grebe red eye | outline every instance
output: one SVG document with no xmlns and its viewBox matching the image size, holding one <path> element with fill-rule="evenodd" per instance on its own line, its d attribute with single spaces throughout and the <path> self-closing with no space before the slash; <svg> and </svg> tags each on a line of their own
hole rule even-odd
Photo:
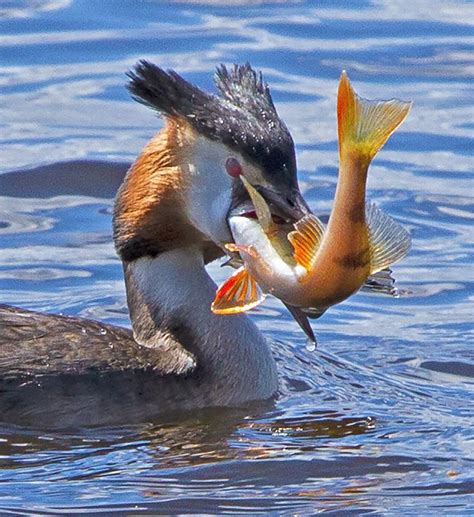
<svg viewBox="0 0 474 517">
<path fill-rule="evenodd" d="M 242 168 L 239 162 L 236 158 L 232 157 L 228 157 L 225 163 L 225 167 L 227 172 L 230 176 L 235 178 L 241 175 L 242 173 Z"/>
</svg>

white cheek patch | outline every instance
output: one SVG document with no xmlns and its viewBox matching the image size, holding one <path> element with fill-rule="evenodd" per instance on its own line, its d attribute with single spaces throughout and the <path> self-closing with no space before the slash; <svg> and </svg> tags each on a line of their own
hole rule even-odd
<svg viewBox="0 0 474 517">
<path fill-rule="evenodd" d="M 233 179 L 226 173 L 224 165 L 230 151 L 221 144 L 210 141 L 203 137 L 198 137 L 195 142 L 192 156 L 193 162 L 188 164 L 188 170 L 190 182 L 186 204 L 186 208 L 188 216 L 194 226 L 213 241 L 223 243 L 232 240 L 226 220 L 231 201 Z"/>
</svg>

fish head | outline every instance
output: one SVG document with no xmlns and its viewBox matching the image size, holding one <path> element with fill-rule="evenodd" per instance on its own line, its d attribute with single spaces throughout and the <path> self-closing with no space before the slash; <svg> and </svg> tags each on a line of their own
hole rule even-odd
<svg viewBox="0 0 474 517">
<path fill-rule="evenodd" d="M 247 264 L 254 269 L 258 277 L 258 269 L 264 269 L 267 274 L 271 273 L 276 262 L 287 261 L 288 258 L 293 262 L 291 245 L 286 237 L 294 226 L 278 215 L 272 212 L 269 205 L 265 199 L 249 181 L 242 175 L 240 179 L 248 194 L 250 200 L 240 204 L 230 212 L 229 225 L 235 241 L 241 247 L 240 252 Z M 245 249 L 249 247 L 257 252 L 250 253 Z"/>
</svg>

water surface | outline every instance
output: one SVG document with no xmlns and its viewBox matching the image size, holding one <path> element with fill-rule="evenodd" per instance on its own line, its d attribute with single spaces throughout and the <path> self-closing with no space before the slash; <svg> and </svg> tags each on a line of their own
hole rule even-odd
<svg viewBox="0 0 474 517">
<path fill-rule="evenodd" d="M 251 316 L 272 342 L 279 365 L 283 393 L 274 405 L 256 405 L 241 409 L 211 410 L 119 428 L 49 430 L 0 425 L 0 513 L 42 514 L 81 512 L 112 514 L 201 513 L 270 513 L 300 516 L 319 512 L 471 515 L 474 511 L 474 438 L 472 430 L 474 371 L 473 332 L 474 227 L 473 152 L 473 9 L 470 1 L 444 0 L 313 2 L 201 2 L 53 0 L 14 0 L 0 5 L 1 112 L 0 123 L 0 301 L 34 309 L 82 316 L 129 326 L 121 268 L 111 242 L 111 211 L 113 195 L 127 167 L 161 123 L 149 110 L 131 101 L 124 87 L 125 72 L 141 57 L 175 69 L 204 89 L 213 89 L 212 74 L 216 64 L 248 61 L 265 72 L 281 117 L 286 121 L 296 141 L 301 186 L 311 206 L 319 213 L 329 212 L 336 182 L 337 160 L 335 97 L 340 69 L 346 68 L 356 88 L 364 97 L 397 97 L 415 101 L 410 117 L 375 160 L 369 176 L 369 197 L 410 229 L 414 246 L 409 256 L 394 269 L 402 295 L 398 298 L 361 292 L 332 310 L 314 325 L 321 345 L 313 354 L 306 351 L 304 337 L 277 299 L 270 299 Z M 229 275 L 216 264 L 210 268 L 217 281 Z"/>
</svg>

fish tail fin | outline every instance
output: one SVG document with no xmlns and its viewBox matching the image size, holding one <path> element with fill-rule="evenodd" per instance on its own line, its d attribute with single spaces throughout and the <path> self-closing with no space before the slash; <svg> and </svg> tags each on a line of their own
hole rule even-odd
<svg viewBox="0 0 474 517">
<path fill-rule="evenodd" d="M 389 137 L 404 120 L 408 114 L 412 103 L 393 99 L 386 101 L 372 101 L 361 98 L 355 92 L 345 71 L 343 71 L 339 83 L 337 103 L 339 150 L 340 158 L 346 152 L 354 152 L 359 153 L 370 161 L 385 143 Z"/>
</svg>

